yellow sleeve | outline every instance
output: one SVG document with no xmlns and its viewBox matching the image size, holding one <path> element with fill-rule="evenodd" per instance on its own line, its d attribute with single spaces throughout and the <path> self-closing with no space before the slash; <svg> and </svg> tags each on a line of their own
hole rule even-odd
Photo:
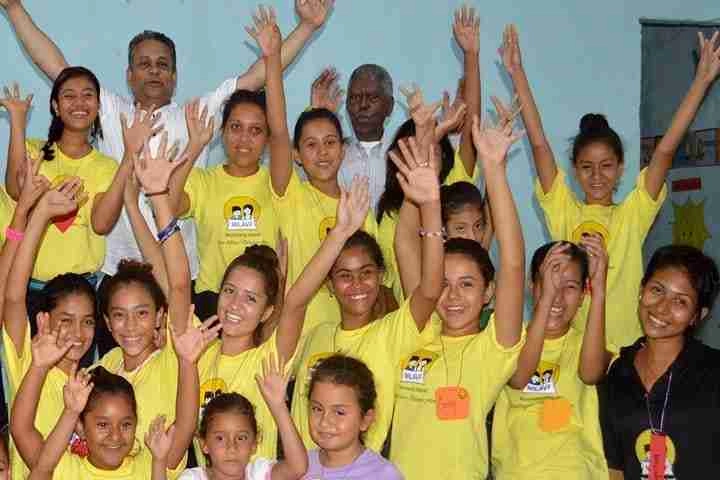
<svg viewBox="0 0 720 480">
<path fill-rule="evenodd" d="M 410 308 L 410 298 L 406 298 L 400 306 L 399 309 L 378 320 L 378 331 L 379 339 L 385 342 L 392 361 L 396 362 L 423 346 L 423 336 L 418 330 Z M 425 327 L 429 327 L 429 320 Z"/>
<path fill-rule="evenodd" d="M 495 313 L 493 312 L 486 329 L 481 332 L 478 346 L 485 366 L 484 371 L 493 373 L 490 375 L 483 375 L 479 376 L 479 380 L 482 384 L 484 393 L 492 394 L 502 388 L 509 380 L 517 368 L 517 361 L 522 348 L 525 344 L 526 334 L 525 328 L 522 328 L 520 340 L 513 346 L 508 348 L 503 346 L 497 341 L 495 324 L 496 320 Z"/>
<path fill-rule="evenodd" d="M 45 140 L 35 139 L 26 139 L 25 143 L 26 153 L 29 156 L 33 158 L 38 158 L 41 154 L 41 150 L 46 142 Z"/>
<path fill-rule="evenodd" d="M 637 222 L 635 226 L 636 230 L 642 233 L 643 238 L 647 234 L 664 202 L 667 196 L 667 184 L 663 185 L 658 195 L 657 199 L 653 199 L 647 190 L 645 183 L 647 168 L 643 168 L 639 173 L 637 178 L 635 187 L 622 202 L 622 209 L 628 209 L 635 216 Z"/>
<path fill-rule="evenodd" d="M 558 167 L 556 176 L 549 191 L 544 192 L 538 178 L 535 182 L 535 195 L 544 213 L 547 227 L 552 239 L 557 240 L 565 239 L 566 233 L 569 229 L 569 224 L 572 218 L 577 217 L 580 207 L 577 199 L 567 183 L 565 171 Z"/>
<path fill-rule="evenodd" d="M 30 329 L 28 324 L 25 330 L 25 334 L 22 343 L 22 349 L 18 352 L 10 337 L 7 333 L 6 329 L 2 329 L 4 364 L 7 376 L 8 385 L 13 396 L 19 387 L 24 376 L 29 369 L 32 358 L 30 352 Z"/>
<path fill-rule="evenodd" d="M 194 217 L 198 211 L 205 207 L 207 198 L 206 194 L 208 190 L 207 181 L 206 182 L 207 172 L 199 168 L 193 168 L 187 180 L 184 190 L 189 199 L 189 209 L 183 216 L 183 218 Z"/>
<path fill-rule="evenodd" d="M 85 183 L 85 187 L 89 192 L 98 193 L 104 193 L 109 189 L 114 179 L 118 166 L 115 161 L 94 149 L 94 159 L 90 168 L 83 172 L 83 180 Z"/>
<path fill-rule="evenodd" d="M 455 151 L 454 156 L 453 166 L 448 175 L 443 183 L 445 185 L 450 185 L 457 182 L 464 181 L 475 184 L 475 183 L 479 177 L 479 172 L 480 170 L 476 164 L 473 175 L 469 175 L 462 160 L 459 149 Z"/>
<path fill-rule="evenodd" d="M 297 198 L 302 188 L 300 179 L 293 166 L 289 182 L 283 195 L 278 195 L 272 185 L 272 179 L 271 175 L 268 175 L 268 180 L 273 200 L 277 205 L 287 204 Z M 278 212 L 280 212 L 281 208 L 277 208 Z M 292 212 L 293 216 L 296 212 Z"/>
</svg>

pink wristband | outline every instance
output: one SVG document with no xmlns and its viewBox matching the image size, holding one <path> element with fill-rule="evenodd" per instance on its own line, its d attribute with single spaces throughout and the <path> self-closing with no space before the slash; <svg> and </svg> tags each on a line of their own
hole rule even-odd
<svg viewBox="0 0 720 480">
<path fill-rule="evenodd" d="M 6 238 L 10 240 L 17 241 L 19 242 L 23 240 L 24 236 L 24 232 L 20 232 L 9 227 L 7 227 L 5 231 Z"/>
</svg>

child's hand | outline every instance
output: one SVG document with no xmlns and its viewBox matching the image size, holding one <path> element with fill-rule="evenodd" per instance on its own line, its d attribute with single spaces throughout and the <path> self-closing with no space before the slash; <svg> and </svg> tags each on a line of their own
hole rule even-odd
<svg viewBox="0 0 720 480">
<path fill-rule="evenodd" d="M 459 89 L 452 104 L 450 102 L 450 97 L 447 91 L 443 93 L 442 110 L 442 116 L 435 129 L 435 133 L 434 137 L 436 142 L 439 142 L 445 135 L 458 132 L 462 129 L 466 115 L 466 105 L 462 96 L 462 93 Z"/>
<path fill-rule="evenodd" d="M 253 15 L 254 26 L 249 27 L 245 27 L 248 33 L 257 43 L 264 57 L 268 57 L 281 54 L 282 37 L 278 26 L 276 22 L 275 10 L 271 7 L 260 6 L 258 7 L 257 13 Z"/>
<path fill-rule="evenodd" d="M 507 25 L 503 33 L 503 41 L 501 46 L 498 51 L 502 58 L 502 61 L 507 71 L 511 76 L 522 71 L 522 66 L 521 53 L 518 34 L 515 25 L 511 25 Z"/>
<path fill-rule="evenodd" d="M 540 267 L 540 275 L 542 279 L 541 292 L 541 298 L 553 300 L 562 287 L 562 274 L 568 265 L 570 258 L 567 252 L 571 245 L 566 242 L 560 242 L 551 247 L 542 263 Z"/>
<path fill-rule="evenodd" d="M 208 118 L 208 108 L 206 105 L 200 112 L 199 101 L 196 99 L 186 105 L 185 110 L 185 116 L 189 137 L 190 144 L 203 149 L 212 140 L 214 132 L 214 117 Z"/>
<path fill-rule="evenodd" d="M 418 206 L 429 202 L 440 201 L 440 189 L 437 172 L 433 166 L 434 149 L 430 148 L 426 153 L 421 151 L 414 137 L 399 140 L 398 144 L 402 154 L 402 158 L 393 151 L 388 152 L 391 159 L 398 169 L 397 177 L 406 198 Z"/>
<path fill-rule="evenodd" d="M 168 137 L 167 132 L 163 132 L 157 152 L 155 156 L 151 154 L 148 142 L 146 141 L 141 154 L 133 156 L 134 168 L 135 174 L 143 188 L 143 191 L 147 194 L 162 192 L 167 190 L 170 176 L 183 162 L 187 161 L 187 156 L 182 156 L 179 160 L 174 159 L 177 155 L 177 144 L 175 144 L 168 149 Z"/>
<path fill-rule="evenodd" d="M 338 72 L 333 68 L 325 68 L 312 84 L 310 104 L 312 108 L 324 108 L 333 112 L 339 111 L 343 93 L 338 84 Z"/>
<path fill-rule="evenodd" d="M 35 210 L 41 215 L 48 220 L 52 218 L 68 214 L 78 209 L 87 199 L 87 195 L 83 189 L 83 181 L 78 177 L 70 177 L 63 180 L 58 186 L 47 191 L 43 194 L 38 202 Z"/>
<path fill-rule="evenodd" d="M 453 26 L 453 32 L 456 40 L 461 49 L 467 54 L 473 54 L 477 55 L 479 51 L 479 18 L 474 8 L 466 5 L 455 11 Z"/>
<path fill-rule="evenodd" d="M 328 15 L 334 4 L 334 0 L 296 0 L 295 5 L 297 13 L 300 18 L 302 23 L 307 25 L 314 29 L 320 28 L 326 20 Z"/>
<path fill-rule="evenodd" d="M 52 330 L 50 326 L 50 315 L 46 312 L 38 312 L 36 319 L 37 319 L 38 331 L 31 343 L 32 365 L 41 369 L 49 369 L 57 364 L 73 346 L 72 342 L 66 341 L 65 337 L 67 332 L 62 329 L 60 323 Z"/>
<path fill-rule="evenodd" d="M 150 424 L 144 438 L 145 443 L 152 455 L 153 459 L 166 462 L 174 440 L 175 430 L 175 424 L 172 424 L 165 430 L 165 423 L 166 419 L 164 415 L 159 415 Z"/>
<path fill-rule="evenodd" d="M 587 252 L 589 264 L 589 277 L 592 293 L 605 292 L 609 259 L 602 237 L 595 233 L 585 233 L 580 240 L 580 246 Z"/>
<path fill-rule="evenodd" d="M 478 157 L 482 162 L 485 169 L 503 166 L 506 164 L 506 158 L 509 147 L 524 135 L 524 131 L 513 131 L 512 123 L 509 123 L 503 127 L 497 126 L 481 126 L 479 119 L 476 115 L 473 121 L 472 135 Z"/>
<path fill-rule="evenodd" d="M 337 206 L 336 219 L 336 226 L 332 229 L 341 232 L 348 237 L 361 228 L 366 220 L 369 207 L 369 183 L 367 177 L 354 176 L 349 192 L 341 189 L 341 196 Z"/>
<path fill-rule="evenodd" d="M 698 32 L 700 58 L 698 64 L 696 74 L 696 78 L 707 84 L 712 83 L 718 75 L 720 71 L 720 47 L 717 46 L 719 34 L 717 30 L 708 41 L 702 32 Z"/>
<path fill-rule="evenodd" d="M 441 102 L 436 102 L 432 104 L 426 104 L 421 90 L 417 84 L 413 84 L 410 86 L 401 86 L 400 91 L 406 98 L 409 113 L 415 124 L 416 130 L 416 135 L 422 144 L 421 132 L 434 133 L 435 127 L 435 112 L 441 107 Z"/>
<path fill-rule="evenodd" d="M 91 375 L 83 369 L 78 371 L 76 366 L 72 366 L 67 382 L 63 389 L 63 395 L 65 408 L 75 414 L 80 415 L 85 408 L 90 394 L 94 386 L 91 380 Z"/>
<path fill-rule="evenodd" d="M 26 158 L 24 166 L 18 173 L 18 182 L 20 189 L 20 195 L 18 199 L 17 206 L 25 210 L 26 212 L 33 208 L 42 195 L 50 189 L 50 183 L 48 179 L 38 173 L 42 160 L 41 158 L 34 159 L 28 155 Z"/>
<path fill-rule="evenodd" d="M 284 406 L 289 378 L 289 373 L 283 373 L 285 365 L 284 360 L 281 355 L 278 361 L 273 353 L 269 357 L 263 360 L 263 371 L 262 375 L 256 375 L 256 379 L 260 391 L 265 401 L 268 406 Z"/>
<path fill-rule="evenodd" d="M 509 124 L 513 124 L 522 109 L 518 96 L 517 94 L 513 96 L 512 102 L 508 105 L 504 104 L 497 96 L 491 96 L 491 100 L 496 108 L 497 118 L 497 124 L 500 128 L 504 128 Z"/>
<path fill-rule="evenodd" d="M 136 155 L 140 153 L 145 143 L 153 136 L 162 131 L 164 125 L 158 125 L 160 115 L 154 116 L 156 107 L 153 105 L 148 112 L 144 112 L 140 108 L 136 108 L 133 117 L 132 124 L 128 126 L 128 120 L 125 114 L 121 112 L 120 117 L 125 151 L 132 155 Z"/>
<path fill-rule="evenodd" d="M 4 97 L 0 98 L 0 105 L 6 108 L 11 117 L 18 117 L 25 118 L 31 106 L 33 94 L 29 94 L 25 99 L 21 99 L 19 85 L 15 82 L 12 87 L 13 88 L 4 87 Z"/>
<path fill-rule="evenodd" d="M 198 326 L 193 326 L 193 319 L 194 307 L 191 307 L 188 317 L 186 330 L 181 334 L 176 334 L 171 324 L 171 335 L 176 354 L 180 358 L 190 363 L 196 363 L 211 341 L 218 337 L 221 325 L 217 320 L 217 316 L 212 316 L 204 321 Z"/>
</svg>

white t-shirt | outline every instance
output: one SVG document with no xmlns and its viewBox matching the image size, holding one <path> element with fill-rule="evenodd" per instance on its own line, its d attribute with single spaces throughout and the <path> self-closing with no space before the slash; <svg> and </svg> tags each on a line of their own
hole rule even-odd
<svg viewBox="0 0 720 480">
<path fill-rule="evenodd" d="M 263 458 L 257 458 L 246 466 L 245 475 L 245 480 L 270 480 L 272 468 L 276 462 L 274 461 Z M 178 480 L 208 480 L 208 477 L 204 467 L 195 467 L 197 468 L 187 469 L 178 477 Z"/>
<path fill-rule="evenodd" d="M 120 117 L 121 113 L 125 114 L 130 124 L 136 109 L 133 99 L 120 96 L 101 87 L 100 100 L 100 116 L 103 132 L 103 138 L 99 140 L 99 149 L 103 153 L 121 162 L 124 152 L 124 145 Z M 116 225 L 107 237 L 105 261 L 101 271 L 113 276 L 117 271 L 117 263 L 124 258 L 130 258 L 138 260 L 142 258 L 134 237 L 129 219 L 124 209 Z M 168 144 L 172 145 L 175 141 L 179 141 L 179 152 L 183 151 L 188 141 L 188 135 L 184 112 L 184 105 L 171 103 L 156 110 L 156 114 L 160 115 L 159 124 L 163 125 L 168 134 Z M 200 98 L 201 108 L 207 105 L 209 114 L 215 116 L 221 111 L 223 103 L 236 89 L 237 77 L 225 80 L 216 90 Z M 189 259 L 192 278 L 196 278 L 199 268 L 196 244 L 196 235 L 194 223 L 190 220 L 182 222 L 182 233 Z M 158 233 L 148 201 L 142 194 L 139 200 L 141 211 L 153 233 Z M 206 147 L 196 161 L 195 166 L 205 168 L 208 161 L 208 151 Z M 150 140 L 151 150 L 155 151 L 159 143 L 160 135 Z M 219 127 L 220 122 L 216 120 L 215 125 Z"/>
</svg>

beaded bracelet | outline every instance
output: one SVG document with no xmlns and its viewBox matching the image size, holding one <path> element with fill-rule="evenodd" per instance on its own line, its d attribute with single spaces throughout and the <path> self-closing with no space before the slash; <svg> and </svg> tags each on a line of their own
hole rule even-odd
<svg viewBox="0 0 720 480">
<path fill-rule="evenodd" d="M 19 242 L 23 240 L 24 236 L 24 232 L 21 232 L 12 228 L 8 226 L 5 231 L 5 235 L 7 239 Z"/>
<path fill-rule="evenodd" d="M 439 231 L 435 231 L 429 232 L 422 229 L 420 229 L 418 233 L 420 237 L 424 237 L 422 238 L 429 237 L 427 238 L 435 237 L 439 237 L 443 239 L 443 240 L 447 238 L 447 233 L 444 227 Z"/>
<path fill-rule="evenodd" d="M 178 219 L 174 218 L 165 228 L 158 232 L 157 237 L 158 242 L 162 245 L 166 241 L 174 234 L 180 231 L 180 227 L 178 224 Z"/>
</svg>

